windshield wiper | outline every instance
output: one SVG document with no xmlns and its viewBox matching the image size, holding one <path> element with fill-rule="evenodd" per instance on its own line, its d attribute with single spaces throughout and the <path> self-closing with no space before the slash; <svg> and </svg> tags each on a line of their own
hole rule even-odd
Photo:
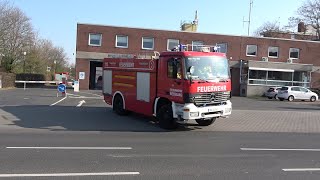
<svg viewBox="0 0 320 180">
<path fill-rule="evenodd" d="M 218 76 L 217 78 L 219 78 L 219 82 L 228 82 L 228 78 Z"/>
<path fill-rule="evenodd" d="M 210 82 L 206 80 L 201 78 L 198 76 L 191 76 L 196 78 L 201 81 L 197 82 L 199 83 L 206 83 Z"/>
<path fill-rule="evenodd" d="M 223 77 L 219 76 L 214 76 L 216 77 L 209 80 L 212 80 L 219 79 L 219 82 L 228 82 L 228 78 Z"/>
</svg>

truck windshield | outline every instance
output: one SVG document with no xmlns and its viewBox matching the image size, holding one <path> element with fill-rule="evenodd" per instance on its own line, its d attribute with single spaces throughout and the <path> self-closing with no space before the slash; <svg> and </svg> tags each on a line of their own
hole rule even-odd
<svg viewBox="0 0 320 180">
<path fill-rule="evenodd" d="M 198 78 L 204 80 L 221 79 L 225 79 L 229 78 L 230 74 L 228 61 L 225 57 L 215 57 L 209 56 L 211 57 L 202 56 L 204 57 L 186 57 L 185 63 L 186 67 L 186 71 L 187 70 L 192 66 L 194 66 L 194 72 L 191 76 L 195 79 Z"/>
</svg>

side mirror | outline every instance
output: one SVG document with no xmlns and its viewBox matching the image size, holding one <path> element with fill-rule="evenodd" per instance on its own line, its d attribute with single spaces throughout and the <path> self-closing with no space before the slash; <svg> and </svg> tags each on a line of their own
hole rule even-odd
<svg viewBox="0 0 320 180">
<path fill-rule="evenodd" d="M 188 69 L 188 74 L 189 72 L 191 76 L 194 72 L 195 71 L 194 66 L 190 66 Z"/>
</svg>

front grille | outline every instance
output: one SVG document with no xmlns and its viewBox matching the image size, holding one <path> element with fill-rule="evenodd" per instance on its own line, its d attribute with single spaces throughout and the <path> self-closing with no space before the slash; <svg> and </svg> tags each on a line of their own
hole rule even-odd
<svg viewBox="0 0 320 180">
<path fill-rule="evenodd" d="M 192 103 L 193 101 L 195 105 L 199 106 L 206 105 L 219 104 L 228 100 L 230 96 L 230 92 L 210 92 L 208 93 L 199 93 L 192 95 L 191 100 Z"/>
</svg>

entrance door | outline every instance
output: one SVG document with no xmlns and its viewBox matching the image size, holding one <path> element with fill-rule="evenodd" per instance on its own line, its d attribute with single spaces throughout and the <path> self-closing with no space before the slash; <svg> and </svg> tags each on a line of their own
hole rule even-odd
<svg viewBox="0 0 320 180">
<path fill-rule="evenodd" d="M 90 61 L 90 67 L 89 84 L 89 89 L 102 89 L 102 68 L 103 62 L 101 61 Z"/>
</svg>

